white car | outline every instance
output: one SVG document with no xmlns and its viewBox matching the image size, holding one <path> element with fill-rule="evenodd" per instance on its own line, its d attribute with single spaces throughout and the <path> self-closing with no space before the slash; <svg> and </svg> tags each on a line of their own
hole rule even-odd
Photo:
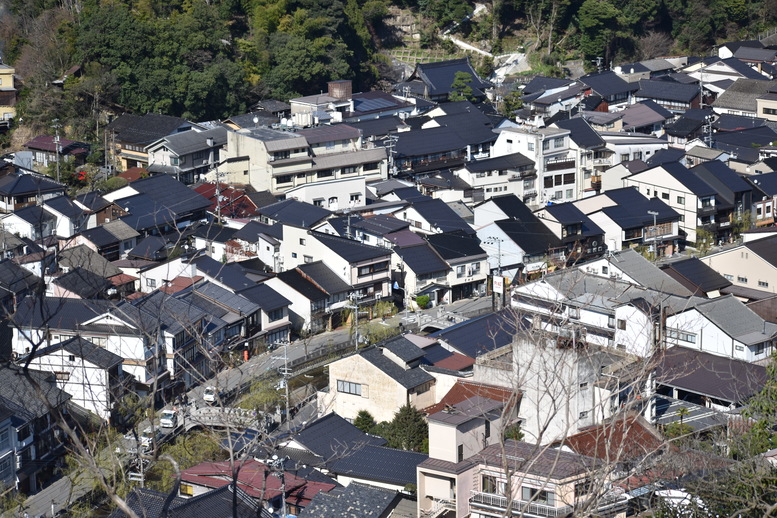
<svg viewBox="0 0 777 518">
<path fill-rule="evenodd" d="M 149 448 L 155 443 L 153 442 L 159 443 L 161 439 L 163 434 L 159 428 L 153 428 L 147 428 L 140 434 L 139 438 L 141 446 L 145 448 Z"/>
<path fill-rule="evenodd" d="M 203 400 L 208 403 L 215 403 L 217 399 L 217 392 L 216 388 L 212 386 L 205 387 L 203 394 Z"/>
<path fill-rule="evenodd" d="M 162 411 L 160 418 L 160 426 L 164 428 L 176 428 L 178 425 L 178 421 L 177 412 L 167 409 Z"/>
</svg>

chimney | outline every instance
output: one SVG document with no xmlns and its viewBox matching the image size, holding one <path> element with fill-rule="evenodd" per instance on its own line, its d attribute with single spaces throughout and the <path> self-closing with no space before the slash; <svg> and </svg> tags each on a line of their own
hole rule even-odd
<svg viewBox="0 0 777 518">
<path fill-rule="evenodd" d="M 336 98 L 340 100 L 350 100 L 352 96 L 352 80 L 338 80 L 336 81 L 331 81 L 327 83 L 328 87 L 328 96 Z"/>
</svg>

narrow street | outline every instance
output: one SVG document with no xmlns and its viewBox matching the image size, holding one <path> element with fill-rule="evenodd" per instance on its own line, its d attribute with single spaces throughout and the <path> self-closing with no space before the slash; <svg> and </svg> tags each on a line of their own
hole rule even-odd
<svg viewBox="0 0 777 518">
<path fill-rule="evenodd" d="M 456 323 L 489 311 L 491 307 L 491 299 L 486 296 L 458 301 L 454 303 L 416 312 L 400 312 L 384 321 L 376 319 L 366 322 L 360 322 L 360 326 L 369 324 L 385 325 L 391 327 L 402 327 L 412 332 L 429 327 L 443 329 Z M 255 356 L 237 367 L 226 369 L 187 393 L 190 402 L 204 405 L 202 397 L 205 387 L 213 386 L 222 392 L 229 392 L 250 386 L 250 382 L 284 365 L 284 347 L 275 350 Z M 83 497 L 94 484 L 90 477 L 84 476 L 73 482 L 69 477 L 63 477 L 25 501 L 24 509 L 4 513 L 3 516 L 14 516 L 23 517 L 26 513 L 29 518 L 56 516 L 63 511 L 72 503 Z M 307 353 L 310 355 L 320 348 L 333 344 L 341 344 L 354 341 L 350 327 L 344 327 L 332 331 L 319 334 L 307 340 Z M 305 356 L 305 345 L 303 341 L 297 340 L 286 347 L 286 360 L 290 362 Z M 293 422 L 295 426 L 315 417 L 315 407 L 308 404 L 302 412 L 296 416 Z M 140 431 L 151 423 L 145 422 L 137 427 Z M 99 454 L 113 454 L 106 451 Z"/>
</svg>

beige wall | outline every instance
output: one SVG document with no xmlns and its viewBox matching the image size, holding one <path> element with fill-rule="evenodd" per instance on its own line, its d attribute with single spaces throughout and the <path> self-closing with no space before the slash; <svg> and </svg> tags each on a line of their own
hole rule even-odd
<svg viewBox="0 0 777 518">
<path fill-rule="evenodd" d="M 736 286 L 751 288 L 771 292 L 777 292 L 777 269 L 744 246 L 740 246 L 735 248 L 707 256 L 699 259 L 714 270 L 725 277 Z M 758 283 L 767 283 L 766 287 Z"/>
</svg>

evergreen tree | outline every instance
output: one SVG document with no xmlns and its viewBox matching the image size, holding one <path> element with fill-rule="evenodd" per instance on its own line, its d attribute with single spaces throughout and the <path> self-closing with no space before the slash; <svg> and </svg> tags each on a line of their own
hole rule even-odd
<svg viewBox="0 0 777 518">
<path fill-rule="evenodd" d="M 428 425 L 422 413 L 408 404 L 406 404 L 399 409 L 390 423 L 387 431 L 386 438 L 390 447 L 420 452 L 428 452 Z"/>
</svg>

